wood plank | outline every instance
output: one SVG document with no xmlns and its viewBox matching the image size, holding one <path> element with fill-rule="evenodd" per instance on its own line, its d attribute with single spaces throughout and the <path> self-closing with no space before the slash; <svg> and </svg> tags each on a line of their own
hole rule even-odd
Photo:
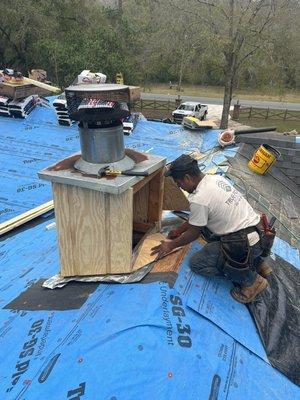
<svg viewBox="0 0 300 400">
<path fill-rule="evenodd" d="M 151 262 L 155 261 L 156 257 L 157 259 L 157 253 L 152 256 L 151 255 L 151 251 L 152 247 L 159 245 L 161 241 L 165 239 L 165 236 L 160 233 L 154 233 L 156 234 L 151 234 L 146 237 L 140 247 L 132 269 L 133 271 L 143 267 Z"/>
<path fill-rule="evenodd" d="M 106 208 L 106 225 L 109 229 L 109 238 L 107 238 L 108 245 L 107 250 L 108 267 L 106 273 L 126 273 L 131 272 L 132 243 L 133 221 L 133 192 L 132 188 L 119 195 L 113 195 L 105 194 L 109 202 L 109 207 Z"/>
<path fill-rule="evenodd" d="M 163 206 L 163 210 L 185 211 L 189 210 L 189 203 L 186 197 L 181 189 L 179 188 L 171 177 L 166 177 L 164 180 L 164 189 Z"/>
<path fill-rule="evenodd" d="M 61 91 L 61 89 L 57 87 L 53 86 L 50 85 L 42 82 L 36 81 L 36 80 L 25 77 L 23 77 L 23 80 L 24 84 L 33 84 L 33 85 L 43 89 L 50 92 L 56 93 L 60 93 Z"/>
<path fill-rule="evenodd" d="M 74 186 L 66 185 L 57 183 L 53 183 L 53 189 L 55 210 L 58 233 L 62 276 L 91 275 L 105 274 L 107 267 L 107 241 L 105 227 L 105 194 L 95 191 Z"/>
<path fill-rule="evenodd" d="M 6 221 L 0 224 L 0 236 L 5 233 L 12 230 L 17 227 L 20 226 L 25 223 L 30 221 L 35 218 L 53 209 L 54 205 L 52 200 L 50 201 L 45 203 L 28 211 Z"/>
</svg>

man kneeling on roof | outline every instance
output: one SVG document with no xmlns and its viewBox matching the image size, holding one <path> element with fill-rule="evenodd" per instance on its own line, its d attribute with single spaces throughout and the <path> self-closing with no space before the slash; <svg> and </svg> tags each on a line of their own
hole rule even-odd
<svg viewBox="0 0 300 400">
<path fill-rule="evenodd" d="M 178 186 L 189 193 L 190 213 L 189 221 L 169 233 L 168 238 L 152 249 L 153 254 L 158 253 L 159 256 L 169 252 L 178 247 L 194 242 L 201 234 L 208 243 L 190 258 L 190 267 L 195 273 L 207 276 L 224 276 L 232 281 L 236 286 L 230 291 L 233 298 L 242 303 L 252 302 L 268 285 L 266 278 L 273 271 L 264 261 L 269 252 L 271 245 L 266 252 L 263 228 L 260 215 L 256 213 L 243 196 L 224 178 L 218 175 L 206 175 L 200 171 L 197 161 L 188 155 L 182 155 L 170 164 L 165 176 L 171 176 Z"/>
</svg>

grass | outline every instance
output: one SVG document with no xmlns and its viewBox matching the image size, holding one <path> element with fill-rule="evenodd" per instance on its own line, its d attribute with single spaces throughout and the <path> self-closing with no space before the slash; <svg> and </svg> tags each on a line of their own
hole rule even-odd
<svg viewBox="0 0 300 400">
<path fill-rule="evenodd" d="M 297 103 L 300 102 L 300 90 L 287 90 L 284 92 L 278 88 L 253 89 L 247 88 L 245 89 L 234 90 L 233 100 L 244 100 L 271 101 L 280 101 L 293 102 Z M 181 92 L 174 88 L 170 89 L 169 84 L 148 84 L 146 85 L 141 85 L 142 91 L 161 94 L 193 96 L 218 98 L 223 97 L 224 91 L 223 87 L 217 86 L 184 85 Z"/>
<path fill-rule="evenodd" d="M 300 131 L 300 111 L 289 111 L 286 115 L 286 119 L 282 118 L 285 114 L 284 110 L 267 109 L 251 108 L 251 115 L 249 119 L 250 107 L 240 112 L 238 122 L 255 127 L 270 126 L 276 126 L 278 132 L 287 132 L 293 130 Z M 267 119 L 266 116 L 271 116 Z"/>
<path fill-rule="evenodd" d="M 276 126 L 278 132 L 288 132 L 294 130 L 295 130 L 300 133 L 300 121 L 285 120 L 268 118 L 269 119 L 257 118 L 240 117 L 238 121 L 242 124 L 249 126 L 256 127 Z"/>
</svg>

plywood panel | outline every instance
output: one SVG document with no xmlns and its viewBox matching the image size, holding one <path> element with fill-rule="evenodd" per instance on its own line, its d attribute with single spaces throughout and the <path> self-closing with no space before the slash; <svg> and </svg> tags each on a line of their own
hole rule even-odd
<svg viewBox="0 0 300 400">
<path fill-rule="evenodd" d="M 73 267 L 73 250 L 72 235 L 71 222 L 70 218 L 71 212 L 69 208 L 69 200 L 68 193 L 69 195 L 68 186 L 54 183 L 52 185 L 54 202 L 55 216 L 56 223 L 58 235 L 59 250 L 60 256 L 60 267 L 62 276 L 68 276 L 68 272 L 70 272 Z"/>
<path fill-rule="evenodd" d="M 164 180 L 164 189 L 163 206 L 163 210 L 173 210 L 178 211 L 185 210 L 189 210 L 189 203 L 186 197 L 183 192 L 170 177 L 166 177 Z"/>
<path fill-rule="evenodd" d="M 109 240 L 108 238 L 109 245 L 107 249 L 108 255 L 108 268 L 107 273 L 126 273 L 131 272 L 132 241 L 133 221 L 133 190 L 130 189 L 119 195 L 107 195 L 109 203 L 109 211 L 107 218 L 106 225 L 109 231 Z"/>
<path fill-rule="evenodd" d="M 154 233 L 156 234 L 151 234 L 145 238 L 145 239 L 140 247 L 138 251 L 138 254 L 133 266 L 133 270 L 136 270 L 152 262 L 157 258 L 157 254 L 151 256 L 151 251 L 152 247 L 159 245 L 161 241 L 165 239 L 165 236 L 159 233 Z"/>
<path fill-rule="evenodd" d="M 61 272 L 62 276 L 86 275 L 93 275 L 106 273 L 107 263 L 107 242 L 105 226 L 105 195 L 100 192 L 73 186 L 54 183 L 53 188 L 56 219 L 58 230 L 61 261 Z"/>
</svg>

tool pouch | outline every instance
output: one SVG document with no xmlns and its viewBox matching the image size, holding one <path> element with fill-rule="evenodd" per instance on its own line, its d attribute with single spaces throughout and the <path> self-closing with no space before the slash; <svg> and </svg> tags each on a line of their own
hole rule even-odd
<svg viewBox="0 0 300 400">
<path fill-rule="evenodd" d="M 232 265 L 233 264 L 226 261 L 225 261 L 223 265 L 223 274 L 231 280 L 236 283 L 243 285 L 244 282 L 248 280 L 249 274 L 250 269 L 248 265 L 244 265 L 243 267 L 236 267 Z"/>
<path fill-rule="evenodd" d="M 246 232 L 238 232 L 227 235 L 220 237 L 221 244 L 221 248 L 223 259 L 223 271 L 224 275 L 229 277 L 232 281 L 240 284 L 241 286 L 247 280 L 249 276 L 249 272 L 252 266 L 252 252 L 248 240 Z"/>
<path fill-rule="evenodd" d="M 246 233 L 242 232 L 238 232 L 230 234 L 220 237 L 221 244 L 221 248 L 224 258 L 232 263 L 238 268 L 240 264 L 241 267 L 249 262 L 251 252 L 248 240 Z"/>
<path fill-rule="evenodd" d="M 223 262 L 223 271 L 224 275 L 229 277 L 233 281 L 237 283 L 242 284 L 248 277 L 249 271 L 252 264 L 252 254 L 246 233 L 242 232 L 237 232 L 239 233 L 234 233 L 221 237 L 221 249 L 224 261 Z"/>
</svg>

